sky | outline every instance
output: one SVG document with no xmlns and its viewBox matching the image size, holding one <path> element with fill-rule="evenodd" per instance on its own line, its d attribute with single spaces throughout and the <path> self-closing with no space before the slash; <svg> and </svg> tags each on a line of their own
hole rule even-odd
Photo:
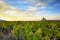
<svg viewBox="0 0 60 40">
<path fill-rule="evenodd" d="M 44 17 L 48 20 L 60 20 L 60 0 L 0 0 L 0 6 L 2 3 L 2 5 L 5 10 L 1 13 L 0 12 L 0 16 L 1 14 L 0 19 L 4 19 L 9 21 L 10 19 L 10 21 L 15 20 L 27 20 L 25 21 L 29 20 L 28 21 L 32 20 L 30 21 L 34 20 L 38 20 L 36 21 L 41 20 L 42 17 Z M 5 5 L 6 5 L 6 6 L 5 7 Z"/>
</svg>

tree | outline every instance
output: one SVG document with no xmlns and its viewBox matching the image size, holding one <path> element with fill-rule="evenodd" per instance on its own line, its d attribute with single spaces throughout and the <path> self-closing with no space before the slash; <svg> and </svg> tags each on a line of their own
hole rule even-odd
<svg viewBox="0 0 60 40">
<path fill-rule="evenodd" d="M 46 18 L 43 17 L 41 20 L 42 21 L 46 21 Z"/>
</svg>

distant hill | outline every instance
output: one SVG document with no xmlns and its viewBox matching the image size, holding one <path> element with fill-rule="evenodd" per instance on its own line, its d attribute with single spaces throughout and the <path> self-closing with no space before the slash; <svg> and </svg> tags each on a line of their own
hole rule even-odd
<svg viewBox="0 0 60 40">
<path fill-rule="evenodd" d="M 1 20 L 0 18 L 0 21 L 7 21 L 5 20 Z"/>
</svg>

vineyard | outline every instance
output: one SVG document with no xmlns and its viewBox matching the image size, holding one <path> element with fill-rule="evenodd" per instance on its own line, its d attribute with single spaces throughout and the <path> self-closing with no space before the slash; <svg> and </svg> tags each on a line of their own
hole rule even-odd
<svg viewBox="0 0 60 40">
<path fill-rule="evenodd" d="M 1 38 L 1 36 L 0 36 L 0 40 L 60 40 L 60 21 L 54 21 L 54 20 L 41 20 L 41 21 L 0 21 L 0 35 L 3 35 L 4 34 L 4 35 L 7 35 L 7 38 L 5 37 L 5 39 Z M 9 38 L 8 38 L 9 35 Z M 4 33 L 2 34 L 2 33 Z M 9 39 L 10 38 L 10 39 Z"/>
</svg>

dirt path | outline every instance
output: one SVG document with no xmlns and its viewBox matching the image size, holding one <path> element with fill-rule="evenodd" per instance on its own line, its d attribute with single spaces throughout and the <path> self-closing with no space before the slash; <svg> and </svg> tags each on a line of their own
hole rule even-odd
<svg viewBox="0 0 60 40">
<path fill-rule="evenodd" d="M 0 40 L 16 40 L 11 34 L 11 33 L 6 34 L 0 30 Z"/>
</svg>

